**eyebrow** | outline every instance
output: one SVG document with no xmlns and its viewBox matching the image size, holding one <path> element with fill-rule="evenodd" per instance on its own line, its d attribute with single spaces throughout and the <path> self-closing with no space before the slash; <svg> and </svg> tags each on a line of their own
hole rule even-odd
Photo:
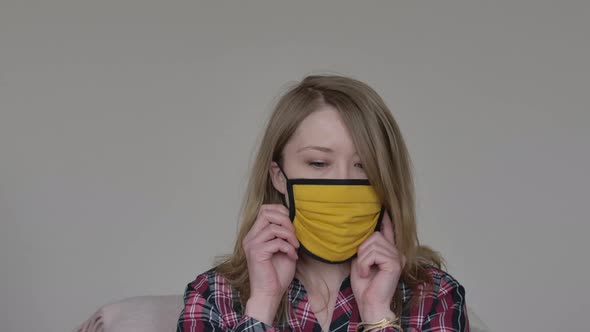
<svg viewBox="0 0 590 332">
<path fill-rule="evenodd" d="M 329 153 L 333 153 L 335 151 L 332 149 L 327 147 L 315 146 L 307 146 L 302 148 L 301 148 L 296 151 L 298 153 L 304 150 L 317 150 L 323 152 Z"/>
</svg>

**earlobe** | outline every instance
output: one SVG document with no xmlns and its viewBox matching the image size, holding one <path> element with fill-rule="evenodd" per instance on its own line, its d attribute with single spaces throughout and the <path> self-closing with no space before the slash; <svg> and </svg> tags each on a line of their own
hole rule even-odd
<svg viewBox="0 0 590 332">
<path fill-rule="evenodd" d="M 270 166 L 269 173 L 273 186 L 278 192 L 284 195 L 286 195 L 286 184 L 285 179 L 279 166 L 276 161 L 272 161 Z"/>
</svg>

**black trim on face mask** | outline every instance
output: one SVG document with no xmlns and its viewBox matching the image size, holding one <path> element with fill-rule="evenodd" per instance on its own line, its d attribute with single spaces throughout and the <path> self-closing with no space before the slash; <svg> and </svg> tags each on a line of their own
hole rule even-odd
<svg viewBox="0 0 590 332">
<path fill-rule="evenodd" d="M 370 185 L 369 180 L 359 179 L 295 179 L 291 180 L 287 179 L 287 184 L 286 184 L 289 201 L 289 216 L 292 222 L 294 220 L 295 212 L 295 206 L 293 189 L 294 185 Z M 380 221 L 382 218 L 382 214 L 379 219 Z M 284 202 L 284 195 L 283 200 Z"/>
<path fill-rule="evenodd" d="M 296 213 L 293 189 L 293 185 L 316 185 L 320 184 L 335 185 L 370 185 L 370 181 L 367 179 L 309 179 L 305 178 L 293 179 L 289 179 L 280 164 L 277 162 L 279 168 L 286 180 L 286 187 L 289 200 L 289 206 L 286 205 L 285 195 L 281 195 L 281 199 L 283 203 L 289 210 L 289 217 L 292 223 Z M 331 261 L 318 256 L 314 254 L 306 248 L 300 243 L 299 251 L 319 261 L 330 264 L 340 264 L 348 262 L 354 259 L 357 255 L 356 253 L 349 258 L 341 261 Z M 380 230 L 385 210 L 382 206 L 374 232 Z"/>
<path fill-rule="evenodd" d="M 299 251 L 302 253 L 319 261 L 330 264 L 340 264 L 348 262 L 353 260 L 357 255 L 356 252 L 354 255 L 347 259 L 340 261 L 330 261 L 316 255 L 312 253 L 302 245 L 300 245 Z"/>
<path fill-rule="evenodd" d="M 369 179 L 321 179 L 305 178 L 289 179 L 283 169 L 281 165 L 277 162 L 279 168 L 286 180 L 286 187 L 289 198 L 289 206 L 286 205 L 285 195 L 281 195 L 281 199 L 283 203 L 289 210 L 289 215 L 292 222 L 295 216 L 293 188 L 293 185 L 371 185 Z"/>
<path fill-rule="evenodd" d="M 383 207 L 382 206 L 380 213 L 379 218 L 378 216 L 378 221 L 376 226 L 375 231 L 380 231 L 382 223 L 382 220 L 384 216 L 385 212 L 385 208 Z"/>
<path fill-rule="evenodd" d="M 330 185 L 370 185 L 369 179 L 320 179 L 302 178 L 300 179 L 296 179 L 286 180 L 292 184 L 305 185 L 321 185 L 325 184 Z"/>
<path fill-rule="evenodd" d="M 344 185 L 371 185 L 369 179 L 329 179 L 309 178 L 305 178 L 289 179 L 283 169 L 281 165 L 277 162 L 278 167 L 288 183 L 297 184 L 311 184 L 309 185 L 318 184 L 323 184 Z"/>
</svg>

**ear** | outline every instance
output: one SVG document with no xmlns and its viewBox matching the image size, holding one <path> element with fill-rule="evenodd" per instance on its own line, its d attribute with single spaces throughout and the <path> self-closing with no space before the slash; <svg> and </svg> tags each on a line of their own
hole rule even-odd
<svg viewBox="0 0 590 332">
<path fill-rule="evenodd" d="M 269 174 L 273 185 L 276 190 L 280 193 L 284 195 L 286 195 L 287 190 L 286 189 L 286 180 L 280 169 L 279 165 L 274 161 L 272 161 L 270 167 Z"/>
</svg>

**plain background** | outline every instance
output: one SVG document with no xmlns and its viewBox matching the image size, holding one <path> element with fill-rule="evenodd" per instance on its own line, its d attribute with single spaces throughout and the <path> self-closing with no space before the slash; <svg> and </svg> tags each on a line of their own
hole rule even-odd
<svg viewBox="0 0 590 332">
<path fill-rule="evenodd" d="M 467 301 L 493 331 L 578 331 L 587 329 L 588 287 L 590 152 L 590 2 L 586 1 L 226 1 L 0 1 L 0 331 L 69 331 L 103 304 L 136 295 L 181 293 L 194 276 L 210 267 L 214 257 L 232 250 L 241 199 L 252 155 L 274 100 L 289 84 L 313 72 L 347 74 L 367 82 L 383 96 L 403 130 L 415 165 L 420 241 L 439 250 L 448 260 L 450 272 L 467 288 Z"/>
</svg>

